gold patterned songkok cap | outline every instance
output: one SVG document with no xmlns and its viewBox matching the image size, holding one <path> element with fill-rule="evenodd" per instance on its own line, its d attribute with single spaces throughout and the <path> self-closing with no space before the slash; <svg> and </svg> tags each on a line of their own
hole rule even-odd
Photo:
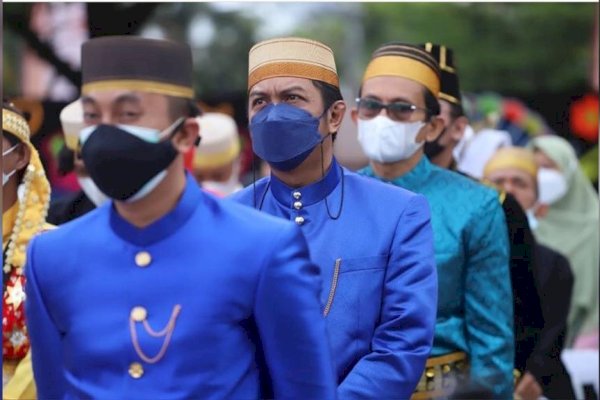
<svg viewBox="0 0 600 400">
<path fill-rule="evenodd" d="M 437 98 L 440 91 L 440 72 L 438 64 L 432 56 L 422 49 L 417 46 L 399 43 L 386 44 L 375 50 L 363 76 L 363 82 L 371 78 L 383 76 L 400 77 L 412 80 L 423 85 Z"/>
<path fill-rule="evenodd" d="M 262 80 L 274 77 L 297 77 L 321 81 L 339 88 L 339 80 L 336 68 L 333 51 L 327 46 L 317 41 L 301 38 L 292 37 L 272 39 L 260 42 L 251 48 L 249 54 L 249 65 L 248 90 Z"/>
<path fill-rule="evenodd" d="M 234 119 L 227 114 L 219 113 L 206 113 L 197 117 L 200 127 L 200 131 L 202 139 L 196 151 L 194 162 L 194 167 L 199 168 L 215 168 L 227 165 L 235 160 L 239 156 L 241 148 L 237 126 Z"/>
<path fill-rule="evenodd" d="M 33 236 L 44 228 L 46 218 L 50 200 L 50 187 L 37 150 L 30 141 L 30 130 L 27 122 L 23 116 L 10 109 L 2 108 L 2 125 L 3 131 L 14 136 L 29 148 L 31 153 L 30 161 L 24 173 L 22 182 L 23 188 L 18 200 L 19 204 L 15 223 L 13 228 L 4 262 L 5 269 L 9 267 L 24 268 L 26 253 L 26 245 Z"/>
<path fill-rule="evenodd" d="M 191 50 L 187 45 L 165 40 L 157 40 L 131 36 L 109 36 L 89 40 L 82 44 L 82 94 L 85 95 L 92 91 L 99 90 L 110 90 L 123 89 L 153 93 L 184 98 L 194 98 L 193 74 Z"/>
<path fill-rule="evenodd" d="M 512 168 L 520 170 L 528 174 L 533 177 L 536 177 L 538 169 L 533 153 L 527 149 L 519 147 L 503 147 L 498 150 L 487 163 L 484 168 L 484 176 L 486 177 L 493 173 L 503 169 Z"/>
</svg>

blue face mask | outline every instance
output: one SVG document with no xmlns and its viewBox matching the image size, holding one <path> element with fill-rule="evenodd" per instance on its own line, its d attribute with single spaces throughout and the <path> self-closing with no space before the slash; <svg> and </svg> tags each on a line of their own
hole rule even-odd
<svg viewBox="0 0 600 400">
<path fill-rule="evenodd" d="M 300 165 L 323 139 L 319 132 L 319 118 L 312 116 L 309 112 L 282 102 L 281 104 L 271 104 L 265 107 L 252 118 L 250 128 L 253 150 L 260 158 L 266 161 L 275 169 L 285 171 L 291 170 Z"/>
</svg>

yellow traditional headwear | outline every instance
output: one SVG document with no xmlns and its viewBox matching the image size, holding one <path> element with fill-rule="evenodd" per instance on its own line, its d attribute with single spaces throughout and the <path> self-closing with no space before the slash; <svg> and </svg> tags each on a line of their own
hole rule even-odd
<svg viewBox="0 0 600 400">
<path fill-rule="evenodd" d="M 433 57 L 424 50 L 416 46 L 405 44 L 399 44 L 393 43 L 384 45 L 379 48 L 373 53 L 372 58 L 365 71 L 363 78 L 363 82 L 374 77 L 385 76 L 395 76 L 409 79 L 418 82 L 430 90 L 435 97 L 439 97 L 440 85 L 440 72 L 438 64 Z"/>
<path fill-rule="evenodd" d="M 31 152 L 31 157 L 22 181 L 24 188 L 19 200 L 19 204 L 16 218 L 9 241 L 4 267 L 5 272 L 9 272 L 11 267 L 23 268 L 25 263 L 26 247 L 30 239 L 44 228 L 50 200 L 50 186 L 37 151 L 30 141 L 30 131 L 27 122 L 23 116 L 7 108 L 2 109 L 2 126 L 4 131 L 13 135 L 23 143 L 28 146 Z"/>
<path fill-rule="evenodd" d="M 233 118 L 228 115 L 221 113 L 206 113 L 197 118 L 200 126 L 201 141 L 196 151 L 193 165 L 197 168 L 210 168 L 223 166 L 235 160 L 240 155 L 240 141 L 237 126 Z"/>
<path fill-rule="evenodd" d="M 291 37 L 273 39 L 260 42 L 251 48 L 249 54 L 249 66 L 248 89 L 264 79 L 275 77 L 298 77 L 321 81 L 339 88 L 339 80 L 336 68 L 333 52 L 328 46 L 316 41 L 302 38 Z"/>
<path fill-rule="evenodd" d="M 524 172 L 535 178 L 537 175 L 538 168 L 534 156 L 532 152 L 524 148 L 518 147 L 503 147 L 498 150 L 487 163 L 484 168 L 484 176 L 486 177 L 495 172 L 503 169 L 514 168 Z"/>
</svg>

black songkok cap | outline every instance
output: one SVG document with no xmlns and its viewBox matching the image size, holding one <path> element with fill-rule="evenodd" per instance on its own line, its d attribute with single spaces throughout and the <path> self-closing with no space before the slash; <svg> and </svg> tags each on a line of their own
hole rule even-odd
<svg viewBox="0 0 600 400">
<path fill-rule="evenodd" d="M 108 36 L 89 40 L 82 44 L 82 95 L 95 90 L 111 89 L 126 89 L 160 94 L 177 97 L 188 98 L 194 98 L 193 85 L 192 58 L 189 46 L 171 41 L 149 39 L 132 36 Z"/>
<path fill-rule="evenodd" d="M 453 53 L 452 49 L 437 44 L 427 43 L 419 46 L 423 48 L 434 57 L 438 64 L 441 72 L 441 86 L 439 98 L 454 104 L 461 105 L 461 99 L 459 81 L 454 61 Z"/>
</svg>

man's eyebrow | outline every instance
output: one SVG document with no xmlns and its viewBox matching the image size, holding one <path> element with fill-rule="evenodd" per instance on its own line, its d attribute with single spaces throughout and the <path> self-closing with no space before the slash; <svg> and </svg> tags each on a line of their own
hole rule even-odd
<svg viewBox="0 0 600 400">
<path fill-rule="evenodd" d="M 249 92 L 249 97 L 256 96 L 265 96 L 267 95 L 266 92 L 259 90 L 253 90 Z"/>
<path fill-rule="evenodd" d="M 140 97 L 133 93 L 125 93 L 125 94 L 118 96 L 116 100 L 115 99 L 115 103 L 121 103 L 128 102 L 139 103 L 141 102 Z"/>
</svg>

